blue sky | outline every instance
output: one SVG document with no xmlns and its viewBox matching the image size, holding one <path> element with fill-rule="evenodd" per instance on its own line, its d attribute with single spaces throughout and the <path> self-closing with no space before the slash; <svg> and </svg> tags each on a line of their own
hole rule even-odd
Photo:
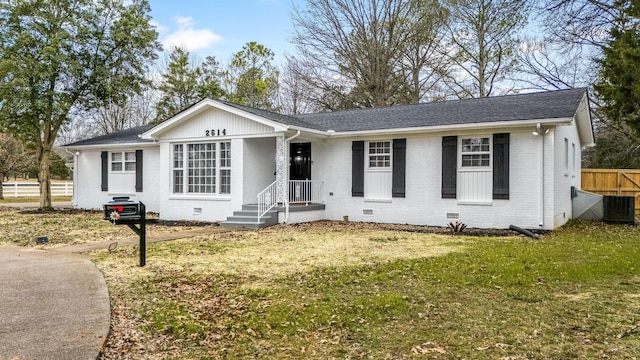
<svg viewBox="0 0 640 360">
<path fill-rule="evenodd" d="M 250 41 L 257 41 L 274 51 L 278 63 L 282 62 L 285 54 L 292 54 L 296 51 L 289 42 L 293 31 L 291 19 L 292 1 L 298 0 L 148 0 L 151 7 L 151 15 L 159 33 L 159 38 L 166 50 L 171 44 L 185 47 L 201 59 L 211 54 L 222 64 L 228 63 L 232 54 L 241 50 L 243 45 Z"/>
</svg>

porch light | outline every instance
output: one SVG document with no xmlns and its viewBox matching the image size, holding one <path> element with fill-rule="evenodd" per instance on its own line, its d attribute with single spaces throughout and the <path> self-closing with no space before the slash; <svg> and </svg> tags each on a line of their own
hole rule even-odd
<svg viewBox="0 0 640 360">
<path fill-rule="evenodd" d="M 542 128 L 539 122 L 536 126 L 536 130 L 535 130 L 531 133 L 536 136 L 537 136 L 541 134 L 548 134 L 550 130 L 548 128 L 546 129 Z"/>
</svg>

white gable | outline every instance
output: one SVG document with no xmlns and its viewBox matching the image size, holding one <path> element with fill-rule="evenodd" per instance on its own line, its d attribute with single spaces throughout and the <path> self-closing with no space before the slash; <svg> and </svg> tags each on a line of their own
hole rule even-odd
<svg viewBox="0 0 640 360">
<path fill-rule="evenodd" d="M 201 138 L 207 136 L 236 136 L 273 133 L 274 129 L 273 127 L 263 124 L 229 112 L 216 108 L 211 107 L 194 115 L 192 118 L 185 121 L 178 126 L 174 127 L 163 133 L 157 138 L 160 140 L 167 139 Z"/>
<path fill-rule="evenodd" d="M 287 126 L 254 114 L 211 99 L 205 99 L 185 110 L 141 135 L 143 139 L 165 140 L 170 139 L 182 139 L 227 136 L 238 137 L 273 133 L 287 130 Z"/>
</svg>

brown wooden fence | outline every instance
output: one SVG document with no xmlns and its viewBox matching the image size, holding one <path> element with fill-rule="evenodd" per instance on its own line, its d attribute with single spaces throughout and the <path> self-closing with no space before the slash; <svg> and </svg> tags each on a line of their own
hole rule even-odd
<svg viewBox="0 0 640 360">
<path fill-rule="evenodd" d="M 640 170 L 622 169 L 582 169 L 581 180 L 581 186 L 582 190 L 604 195 L 635 196 L 635 210 L 636 216 L 640 215 Z"/>
</svg>

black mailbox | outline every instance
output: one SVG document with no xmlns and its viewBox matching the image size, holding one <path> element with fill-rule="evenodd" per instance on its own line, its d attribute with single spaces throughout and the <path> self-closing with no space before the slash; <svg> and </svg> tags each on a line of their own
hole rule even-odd
<svg viewBox="0 0 640 360">
<path fill-rule="evenodd" d="M 104 220 L 109 220 L 115 225 L 126 225 L 132 229 L 140 238 L 139 246 L 140 258 L 140 266 L 145 266 L 146 262 L 146 206 L 141 202 L 134 202 L 129 199 L 129 197 L 114 197 L 113 200 L 108 203 L 103 205 L 104 213 Z M 137 223 L 140 227 L 135 227 Z"/>
<path fill-rule="evenodd" d="M 103 205 L 104 211 L 104 220 L 109 220 L 114 222 L 139 221 L 142 217 L 142 211 L 139 203 L 129 200 L 129 197 L 114 197 L 113 200 L 108 203 Z"/>
</svg>

